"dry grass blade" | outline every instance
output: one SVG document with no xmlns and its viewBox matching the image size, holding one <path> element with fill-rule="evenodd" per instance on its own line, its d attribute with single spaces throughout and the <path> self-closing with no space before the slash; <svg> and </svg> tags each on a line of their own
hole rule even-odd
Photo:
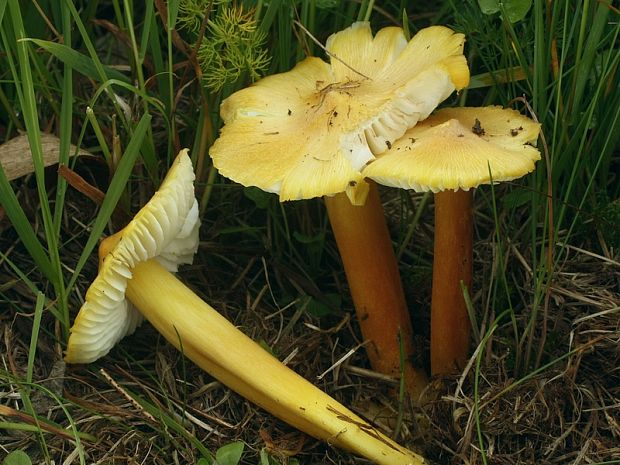
<svg viewBox="0 0 620 465">
<path fill-rule="evenodd" d="M 35 426 L 47 432 L 66 439 L 75 440 L 74 436 L 71 432 L 42 420 L 33 418 L 33 417 L 25 413 L 4 405 L 0 405 L 0 416 L 2 416 L 15 419 L 26 424 Z M 85 441 L 95 441 L 95 438 L 89 435 L 82 435 L 81 439 Z"/>
<path fill-rule="evenodd" d="M 105 195 L 102 191 L 89 183 L 81 176 L 74 171 L 64 165 L 60 165 L 57 172 L 74 188 L 86 196 L 99 205 L 103 203 Z"/>
</svg>

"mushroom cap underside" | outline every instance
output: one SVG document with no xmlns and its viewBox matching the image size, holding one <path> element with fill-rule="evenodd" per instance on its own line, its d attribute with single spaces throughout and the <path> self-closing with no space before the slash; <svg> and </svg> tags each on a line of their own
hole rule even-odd
<svg viewBox="0 0 620 465">
<path fill-rule="evenodd" d="M 89 363 L 106 354 L 123 337 L 132 333 L 142 320 L 142 316 L 125 297 L 127 285 L 132 276 L 132 269 L 137 263 L 154 258 L 170 271 L 176 271 L 180 264 L 191 263 L 198 244 L 198 231 L 199 227 L 198 208 L 194 193 L 194 172 L 187 150 L 182 150 L 177 157 L 157 192 L 125 228 L 115 235 L 116 243 L 103 259 L 97 276 L 86 293 L 85 300 L 71 329 L 65 360 L 70 363 Z"/>
</svg>

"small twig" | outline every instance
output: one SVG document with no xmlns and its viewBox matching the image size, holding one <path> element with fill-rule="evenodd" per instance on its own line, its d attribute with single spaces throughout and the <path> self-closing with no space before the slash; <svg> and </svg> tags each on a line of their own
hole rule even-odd
<svg viewBox="0 0 620 465">
<path fill-rule="evenodd" d="M 521 264 L 527 273 L 530 277 L 534 274 L 533 273 L 532 269 L 523 256 L 514 244 L 511 244 L 510 247 L 514 255 Z"/>
<path fill-rule="evenodd" d="M 294 24 L 301 28 L 311 39 L 314 42 L 328 55 L 332 58 L 340 62 L 346 67 L 355 73 L 359 75 L 368 80 L 373 80 L 359 71 L 358 71 L 341 59 L 336 55 L 328 50 L 320 41 L 313 36 L 311 32 L 306 29 L 298 20 L 293 20 Z"/>
<path fill-rule="evenodd" d="M 299 347 L 295 347 L 291 352 L 281 363 L 286 366 L 292 361 L 299 352 Z"/>
<path fill-rule="evenodd" d="M 182 415 L 176 412 L 172 412 L 178 419 L 180 423 L 186 423 L 188 421 L 205 430 L 206 431 L 219 437 L 225 437 L 227 436 L 216 428 L 210 426 L 198 418 L 187 411 L 186 407 L 177 402 L 173 400 L 169 400 L 175 407 L 183 412 Z M 233 429 L 235 426 L 224 422 L 227 427 Z M 212 417 L 208 416 L 206 417 L 212 420 Z"/>
<path fill-rule="evenodd" d="M 338 367 L 354 354 L 358 349 L 364 346 L 367 342 L 362 342 L 364 343 L 359 344 L 355 347 L 351 349 L 346 353 L 326 370 L 315 378 L 320 381 L 326 375 Z"/>
<path fill-rule="evenodd" d="M 393 384 L 398 384 L 398 380 L 390 376 L 368 369 L 352 365 L 348 365 L 343 368 L 347 372 L 353 374 L 357 376 L 375 379 L 379 380 L 386 383 Z"/>
<path fill-rule="evenodd" d="M 610 259 L 606 257 L 584 249 L 574 246 L 561 242 L 557 242 L 557 246 L 564 247 L 589 256 L 600 260 L 615 266 L 620 266 L 620 262 Z"/>
<path fill-rule="evenodd" d="M 102 368 L 99 371 L 102 376 L 111 384 L 113 388 L 117 391 L 124 397 L 133 405 L 135 409 L 139 411 L 149 420 L 157 424 L 157 420 L 149 413 L 131 396 Z"/>
<path fill-rule="evenodd" d="M 588 314 L 583 317 L 577 319 L 572 322 L 573 327 L 574 326 L 585 321 L 612 313 L 619 312 L 620 312 L 620 306 L 616 306 L 616 307 L 608 309 L 592 314 Z"/>
<path fill-rule="evenodd" d="M 597 300 L 591 299 L 587 297 L 576 292 L 571 291 L 558 286 L 552 285 L 554 286 L 550 286 L 550 290 L 558 294 L 574 299 L 574 300 L 585 304 L 594 306 L 600 308 L 605 308 L 605 304 Z"/>
</svg>

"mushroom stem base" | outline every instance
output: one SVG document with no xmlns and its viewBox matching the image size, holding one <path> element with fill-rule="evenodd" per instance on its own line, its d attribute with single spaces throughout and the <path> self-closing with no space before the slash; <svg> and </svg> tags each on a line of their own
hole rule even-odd
<svg viewBox="0 0 620 465">
<path fill-rule="evenodd" d="M 470 321 L 460 282 L 469 290 L 472 282 L 472 252 L 473 232 L 472 191 L 461 191 L 441 191 L 435 194 L 435 228 L 431 316 L 431 370 L 433 375 L 445 374 L 464 367 L 469 347 Z"/>
<path fill-rule="evenodd" d="M 166 339 L 196 364 L 227 386 L 279 418 L 310 435 L 363 456 L 380 465 L 420 465 L 425 463 L 423 458 L 398 445 L 312 384 L 284 365 L 240 331 L 225 318 L 198 297 L 175 277 L 153 259 L 139 264 L 133 270 L 133 276 L 127 286 L 127 297 Z"/>
</svg>

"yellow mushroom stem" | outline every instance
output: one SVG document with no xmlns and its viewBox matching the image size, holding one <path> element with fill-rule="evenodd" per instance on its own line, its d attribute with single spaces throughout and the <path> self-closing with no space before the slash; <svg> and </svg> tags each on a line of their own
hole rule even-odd
<svg viewBox="0 0 620 465">
<path fill-rule="evenodd" d="M 461 281 L 469 291 L 472 280 L 472 253 L 473 231 L 472 191 L 441 191 L 435 194 L 435 227 L 431 317 L 431 371 L 433 375 L 450 373 L 456 369 L 462 369 L 467 359 L 469 345 L 470 325 L 467 309 L 461 286 Z"/>
<path fill-rule="evenodd" d="M 262 348 L 196 295 L 155 260 L 151 259 L 135 266 L 132 271 L 133 275 L 127 286 L 126 295 L 142 314 L 169 342 L 200 367 L 228 387 L 282 420 L 312 436 L 365 457 L 380 465 L 417 465 L 425 463 L 423 458 L 397 444 L 305 379 L 284 365 Z M 100 252 L 104 255 L 111 247 L 104 240 Z M 108 239 L 114 243 L 119 236 Z"/>
<path fill-rule="evenodd" d="M 401 336 L 405 359 L 404 373 L 408 391 L 416 402 L 427 383 L 426 374 L 412 364 L 413 354 L 413 331 L 395 255 L 386 222 L 384 212 L 376 183 L 369 181 L 370 189 L 364 206 L 353 206 L 345 193 L 324 198 L 332 229 L 336 239 L 363 337 L 367 342 L 366 349 L 372 368 L 380 373 L 399 378 L 401 371 L 399 332 Z"/>
</svg>

